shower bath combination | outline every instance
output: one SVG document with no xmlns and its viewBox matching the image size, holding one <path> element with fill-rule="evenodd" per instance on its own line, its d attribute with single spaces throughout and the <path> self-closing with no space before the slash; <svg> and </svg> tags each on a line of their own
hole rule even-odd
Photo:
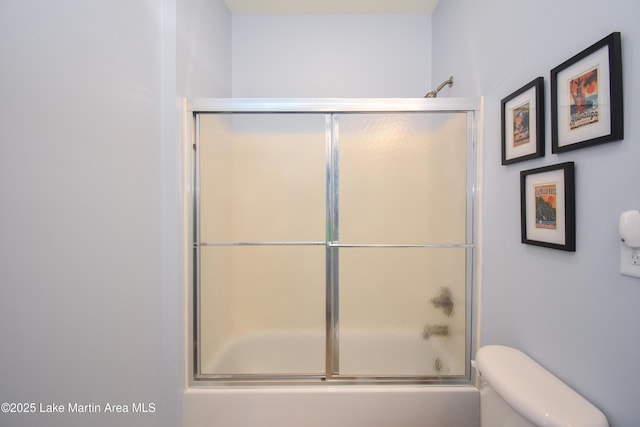
<svg viewBox="0 0 640 427">
<path fill-rule="evenodd" d="M 475 265 L 476 122 L 480 103 L 477 99 L 195 99 L 188 104 L 193 116 L 193 317 L 192 381 L 195 385 L 274 384 L 471 384 L 470 356 L 473 343 L 471 311 Z M 432 306 L 425 314 L 425 301 Z"/>
<path fill-rule="evenodd" d="M 501 346 L 485 346 L 477 352 L 474 364 L 471 312 L 475 273 L 476 117 L 480 100 L 193 100 L 189 107 L 194 114 L 193 199 L 193 260 L 191 378 L 183 400 L 183 425 L 203 427 L 212 424 L 234 427 L 258 424 L 263 426 L 302 425 L 310 427 L 366 425 L 372 427 L 431 425 L 448 425 L 476 427 L 554 425 L 609 427 L 600 411 L 523 353 Z M 473 374 L 479 374 L 479 389 L 474 386 Z"/>
</svg>

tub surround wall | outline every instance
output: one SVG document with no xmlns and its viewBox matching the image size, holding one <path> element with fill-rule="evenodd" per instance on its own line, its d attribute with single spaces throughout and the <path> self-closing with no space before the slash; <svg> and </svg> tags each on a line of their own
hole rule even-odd
<svg viewBox="0 0 640 427">
<path fill-rule="evenodd" d="M 391 15 L 288 15 L 265 16 L 234 15 L 232 19 L 232 53 L 233 97 L 337 98 L 362 97 L 421 97 L 431 89 L 430 59 L 431 45 L 430 40 L 431 16 Z"/>
<path fill-rule="evenodd" d="M 628 427 L 640 424 L 640 410 L 636 402 L 637 384 L 631 379 L 640 377 L 640 343 L 637 338 L 637 326 L 640 322 L 640 280 L 619 274 L 619 241 L 617 229 L 620 212 L 640 207 L 637 187 L 625 184 L 638 181 L 640 124 L 638 120 L 640 91 L 636 76 L 640 67 L 640 31 L 636 19 L 640 14 L 640 3 L 634 0 L 613 0 L 608 3 L 542 0 L 531 4 L 506 0 L 445 0 L 438 5 L 433 15 L 433 81 L 455 75 L 457 81 L 450 91 L 452 96 L 485 96 L 484 143 L 483 240 L 481 344 L 507 344 L 525 352 L 579 392 L 603 411 L 613 426 Z M 550 121 L 550 70 L 614 31 L 621 31 L 625 119 L 624 140 L 561 154 L 551 154 Z M 519 171 L 566 161 L 576 161 L 577 252 L 571 253 L 520 244 Z M 538 76 L 545 77 L 547 157 L 507 166 L 500 166 L 500 100 Z"/>
<path fill-rule="evenodd" d="M 224 0 L 176 0 L 176 83 L 178 96 L 193 97 L 231 97 L 231 17 Z"/>
</svg>

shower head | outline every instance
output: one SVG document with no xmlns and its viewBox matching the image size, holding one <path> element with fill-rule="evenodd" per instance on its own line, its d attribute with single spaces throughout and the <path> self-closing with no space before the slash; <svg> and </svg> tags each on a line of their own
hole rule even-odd
<svg viewBox="0 0 640 427">
<path fill-rule="evenodd" d="M 439 85 L 436 89 L 429 92 L 423 97 L 426 98 L 433 98 L 437 97 L 438 92 L 443 89 L 446 85 L 452 86 L 453 84 L 453 76 L 452 76 L 447 80 L 446 80 Z"/>
</svg>

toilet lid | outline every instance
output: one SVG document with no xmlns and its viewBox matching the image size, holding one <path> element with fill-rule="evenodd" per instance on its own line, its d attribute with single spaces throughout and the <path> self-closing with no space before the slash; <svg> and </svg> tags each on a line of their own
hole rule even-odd
<svg viewBox="0 0 640 427">
<path fill-rule="evenodd" d="M 476 355 L 476 365 L 480 373 L 493 389 L 515 410 L 526 419 L 537 425 L 553 427 L 608 427 L 608 422 L 603 413 L 566 384 L 552 374 L 520 350 L 500 345 L 489 345 L 479 349 Z"/>
</svg>

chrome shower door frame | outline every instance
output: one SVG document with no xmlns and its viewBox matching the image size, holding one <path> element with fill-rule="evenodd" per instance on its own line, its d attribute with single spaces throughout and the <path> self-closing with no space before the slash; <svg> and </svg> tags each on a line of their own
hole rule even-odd
<svg viewBox="0 0 640 427">
<path fill-rule="evenodd" d="M 328 99 L 285 99 L 198 98 L 188 100 L 187 112 L 193 116 L 191 142 L 195 153 L 190 162 L 192 181 L 190 214 L 192 235 L 189 244 L 192 249 L 189 307 L 191 318 L 189 330 L 193 345 L 189 345 L 189 368 L 191 385 L 252 385 L 321 383 L 328 384 L 373 384 L 377 383 L 446 384 L 471 384 L 471 356 L 476 344 L 475 330 L 476 318 L 474 311 L 478 236 L 477 229 L 478 155 L 478 125 L 482 102 L 480 98 L 442 98 Z M 434 378 L 395 376 L 350 377 L 339 374 L 338 345 L 339 318 L 337 309 L 339 305 L 338 280 L 338 251 L 340 247 L 354 247 L 339 243 L 338 204 L 338 140 L 334 137 L 337 132 L 333 115 L 344 113 L 419 113 L 423 112 L 444 113 L 465 113 L 467 117 L 467 146 L 466 243 L 450 245 L 395 245 L 391 247 L 431 247 L 464 248 L 466 253 L 465 354 L 465 375 L 446 379 Z M 200 339 L 200 247 L 208 244 L 199 241 L 199 173 L 199 115 L 208 113 L 246 113 L 257 114 L 316 113 L 325 115 L 326 181 L 326 212 L 327 242 L 305 242 L 306 245 L 326 245 L 326 316 L 325 375 L 276 376 L 270 375 L 215 375 L 203 374 L 198 352 Z M 362 247 L 390 247 L 387 245 L 362 245 Z M 261 245 L 259 242 L 243 242 L 242 245 Z M 275 245 L 288 245 L 290 242 L 269 242 Z"/>
</svg>

